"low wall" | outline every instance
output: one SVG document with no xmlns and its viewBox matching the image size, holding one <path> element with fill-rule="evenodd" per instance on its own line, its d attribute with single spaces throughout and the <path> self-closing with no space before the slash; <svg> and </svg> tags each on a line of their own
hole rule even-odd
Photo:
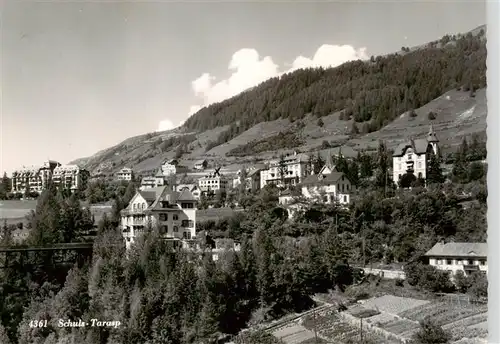
<svg viewBox="0 0 500 344">
<path fill-rule="evenodd" d="M 390 270 L 378 269 L 366 268 L 362 268 L 365 273 L 366 274 L 370 274 L 377 275 L 384 278 L 391 279 L 405 279 L 406 277 L 404 271 L 398 270 Z"/>
</svg>

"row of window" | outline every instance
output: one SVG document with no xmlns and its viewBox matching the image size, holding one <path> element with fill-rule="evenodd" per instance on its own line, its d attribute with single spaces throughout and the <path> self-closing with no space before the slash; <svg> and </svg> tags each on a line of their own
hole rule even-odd
<svg viewBox="0 0 500 344">
<path fill-rule="evenodd" d="M 463 260 L 443 259 L 437 259 L 436 262 L 437 265 L 482 265 L 482 266 L 486 265 L 486 260 L 481 260 L 477 261 L 471 260 Z M 480 264 L 475 264 L 478 262 Z"/>
</svg>

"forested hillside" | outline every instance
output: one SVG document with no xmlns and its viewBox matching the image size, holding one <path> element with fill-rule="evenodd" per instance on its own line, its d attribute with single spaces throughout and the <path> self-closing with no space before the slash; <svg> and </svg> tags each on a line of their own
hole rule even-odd
<svg viewBox="0 0 500 344">
<path fill-rule="evenodd" d="M 301 70 L 268 80 L 251 90 L 222 102 L 214 104 L 202 109 L 187 120 L 184 127 L 194 130 L 202 131 L 234 123 L 239 121 L 241 129 L 245 130 L 260 122 L 286 118 L 294 120 L 303 118 L 306 114 L 311 113 L 319 117 L 326 116 L 333 112 L 342 111 L 345 119 L 353 118 L 358 122 L 370 122 L 369 131 L 377 130 L 404 112 L 420 107 L 449 90 L 456 88 L 462 88 L 472 91 L 486 86 L 486 50 L 484 29 L 479 29 L 475 35 L 471 32 L 462 36 L 446 36 L 421 48 L 414 51 L 404 48 L 402 52 L 382 57 L 373 57 L 367 62 L 353 61 L 331 69 L 318 68 Z"/>
</svg>

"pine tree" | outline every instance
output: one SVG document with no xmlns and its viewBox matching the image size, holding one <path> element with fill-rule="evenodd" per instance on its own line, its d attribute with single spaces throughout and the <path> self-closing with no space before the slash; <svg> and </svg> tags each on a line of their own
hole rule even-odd
<svg viewBox="0 0 500 344">
<path fill-rule="evenodd" d="M 429 162 L 428 170 L 426 176 L 426 180 L 427 184 L 432 184 L 434 183 L 439 184 L 443 183 L 445 179 L 442 171 L 440 159 L 434 154 L 431 154 L 431 156 Z"/>
<path fill-rule="evenodd" d="M 389 156 L 385 142 L 381 141 L 380 140 L 377 155 L 377 164 L 376 185 L 380 187 L 384 187 L 388 184 L 387 180 L 388 176 L 389 162 Z"/>
</svg>

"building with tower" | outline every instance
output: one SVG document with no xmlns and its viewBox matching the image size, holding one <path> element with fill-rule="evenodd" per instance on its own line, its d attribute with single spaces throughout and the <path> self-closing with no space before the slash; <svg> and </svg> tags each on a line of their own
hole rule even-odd
<svg viewBox="0 0 500 344">
<path fill-rule="evenodd" d="M 411 139 L 408 141 L 400 144 L 395 150 L 393 156 L 393 182 L 398 183 L 405 174 L 412 174 L 417 178 L 426 179 L 430 160 L 433 155 L 439 156 L 439 141 L 435 133 L 432 124 L 426 138 L 416 139 Z"/>
</svg>

